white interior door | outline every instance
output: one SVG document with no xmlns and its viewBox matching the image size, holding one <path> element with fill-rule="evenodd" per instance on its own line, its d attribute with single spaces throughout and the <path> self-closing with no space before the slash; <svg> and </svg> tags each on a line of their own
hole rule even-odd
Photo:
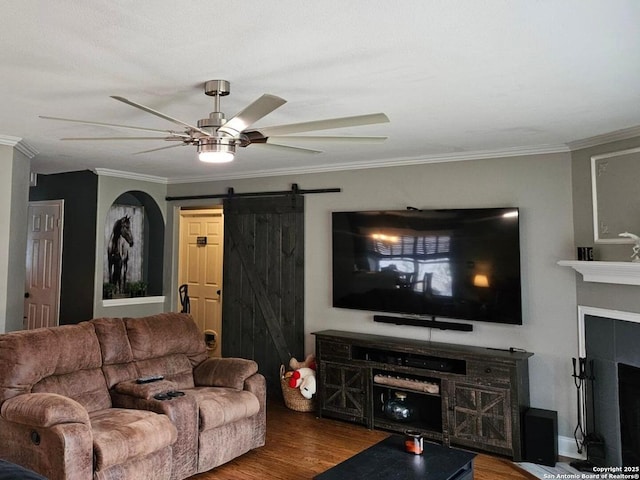
<svg viewBox="0 0 640 480">
<path fill-rule="evenodd" d="M 62 249 L 62 234 L 63 200 L 52 201 L 30 202 L 28 208 L 28 214 L 29 220 L 27 241 L 24 313 L 24 328 L 29 329 L 59 325 L 60 281 Z"/>
<path fill-rule="evenodd" d="M 197 324 L 203 332 L 212 331 L 216 334 L 215 347 L 209 352 L 213 356 L 220 356 L 221 348 L 222 322 L 221 292 L 222 286 L 223 234 L 223 217 L 222 208 L 217 209 L 181 210 L 180 217 L 179 280 L 180 285 L 187 284 L 190 303 L 190 312 Z"/>
</svg>

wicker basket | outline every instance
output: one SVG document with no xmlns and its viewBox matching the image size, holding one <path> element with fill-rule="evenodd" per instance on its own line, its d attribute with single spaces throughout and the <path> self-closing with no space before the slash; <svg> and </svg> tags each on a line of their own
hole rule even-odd
<svg viewBox="0 0 640 480">
<path fill-rule="evenodd" d="M 298 388 L 290 388 L 288 379 L 284 377 L 285 371 L 284 365 L 281 365 L 280 370 L 280 382 L 285 405 L 292 410 L 300 412 L 310 412 L 315 411 L 316 407 L 315 398 L 309 399 L 304 397 Z"/>
</svg>

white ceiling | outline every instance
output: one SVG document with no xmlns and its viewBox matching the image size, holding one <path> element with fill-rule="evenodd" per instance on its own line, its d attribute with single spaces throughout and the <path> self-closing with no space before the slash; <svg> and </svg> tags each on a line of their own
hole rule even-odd
<svg viewBox="0 0 640 480">
<path fill-rule="evenodd" d="M 2 3 L 0 14 L 0 138 L 16 137 L 38 154 L 32 160 L 32 170 L 41 173 L 103 168 L 159 177 L 175 181 L 233 178 L 291 172 L 335 170 L 355 165 L 385 165 L 459 158 L 473 158 L 496 153 L 558 151 L 578 140 L 640 125 L 640 0 L 246 0 L 238 1 L 200 0 L 177 1 L 159 0 L 23 0 Z M 376 112 L 386 112 L 391 123 L 321 132 L 317 134 L 388 135 L 386 143 L 370 145 L 323 145 L 324 154 L 304 155 L 267 151 L 254 145 L 240 150 L 232 164 L 216 165 L 198 163 L 194 146 L 132 156 L 134 152 L 167 145 L 159 141 L 63 142 L 59 137 L 140 135 L 132 131 L 43 120 L 37 117 L 43 115 L 170 129 L 173 125 L 108 97 L 117 94 L 193 124 L 213 111 L 213 100 L 203 94 L 202 84 L 211 78 L 231 81 L 231 95 L 222 99 L 222 110 L 228 118 L 264 93 L 281 96 L 289 102 L 257 123 L 257 127 Z"/>
</svg>

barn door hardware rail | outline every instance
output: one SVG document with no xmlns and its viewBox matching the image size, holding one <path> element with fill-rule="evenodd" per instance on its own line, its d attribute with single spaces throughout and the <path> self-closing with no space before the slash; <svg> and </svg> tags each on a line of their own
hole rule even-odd
<svg viewBox="0 0 640 480">
<path fill-rule="evenodd" d="M 293 183 L 290 190 L 257 192 L 248 192 L 236 193 L 232 187 L 227 188 L 227 193 L 216 194 L 181 196 L 166 196 L 165 201 L 193 200 L 206 199 L 227 198 L 255 197 L 276 196 L 287 195 L 291 194 L 298 195 L 328 193 L 337 193 L 341 192 L 341 188 L 304 189 L 300 189 L 297 183 Z"/>
</svg>

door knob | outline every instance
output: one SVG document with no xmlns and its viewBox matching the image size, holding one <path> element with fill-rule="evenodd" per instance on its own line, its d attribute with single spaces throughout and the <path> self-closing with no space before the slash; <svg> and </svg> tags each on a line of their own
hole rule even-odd
<svg viewBox="0 0 640 480">
<path fill-rule="evenodd" d="M 25 298 L 29 298 L 30 296 L 29 292 L 25 292 L 24 297 Z"/>
</svg>

